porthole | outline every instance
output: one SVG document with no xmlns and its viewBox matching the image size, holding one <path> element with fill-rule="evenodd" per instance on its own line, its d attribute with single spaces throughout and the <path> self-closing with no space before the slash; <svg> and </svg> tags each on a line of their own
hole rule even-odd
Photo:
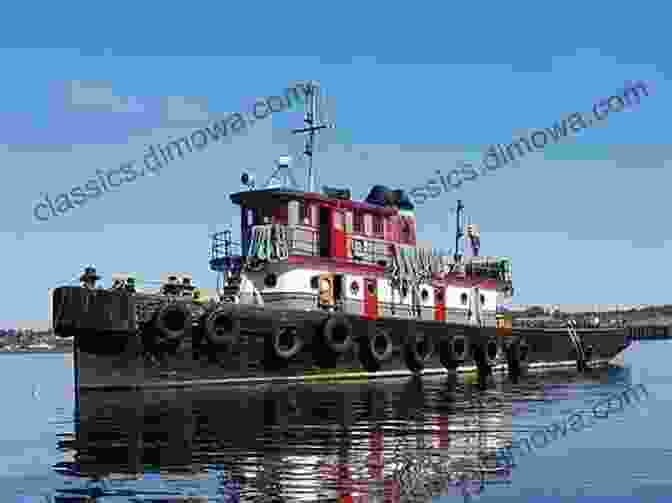
<svg viewBox="0 0 672 503">
<path fill-rule="evenodd" d="M 468 297 L 466 293 L 462 293 L 460 298 L 461 302 L 462 305 L 466 305 L 468 300 Z"/>
<path fill-rule="evenodd" d="M 267 274 L 264 280 L 264 285 L 269 288 L 273 288 L 278 285 L 277 284 L 277 275 L 273 273 L 268 273 L 270 274 Z"/>
<path fill-rule="evenodd" d="M 480 299 L 481 305 L 485 305 L 485 297 L 482 293 L 480 296 Z"/>
<path fill-rule="evenodd" d="M 421 293 L 422 300 L 425 301 L 426 301 L 429 296 L 428 290 L 427 289 L 423 289 Z"/>
<path fill-rule="evenodd" d="M 359 285 L 357 281 L 352 281 L 350 288 L 352 294 L 355 295 L 359 292 Z"/>
</svg>

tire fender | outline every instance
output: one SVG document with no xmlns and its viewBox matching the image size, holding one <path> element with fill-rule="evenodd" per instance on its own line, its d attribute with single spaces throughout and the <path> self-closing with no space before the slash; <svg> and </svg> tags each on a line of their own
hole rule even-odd
<svg viewBox="0 0 672 503">
<path fill-rule="evenodd" d="M 153 327 L 160 341 L 165 342 L 179 342 L 183 340 L 190 331 L 192 322 L 191 318 L 191 314 L 185 306 L 177 303 L 170 303 L 162 306 L 158 309 L 153 318 Z"/>
<path fill-rule="evenodd" d="M 486 342 L 485 349 L 485 355 L 487 363 L 490 365 L 494 364 L 498 356 L 499 350 L 497 342 L 498 342 L 496 338 L 492 337 Z M 492 354 L 492 349 L 494 349 L 494 357 Z"/>
<path fill-rule="evenodd" d="M 374 372 L 380 370 L 381 364 L 391 359 L 394 351 L 394 346 L 392 338 L 387 330 L 383 329 L 375 329 L 372 333 L 360 339 L 359 354 L 360 361 L 367 371 Z M 376 344 L 382 339 L 384 340 L 385 348 L 382 352 L 377 351 Z"/>
<path fill-rule="evenodd" d="M 465 360 L 467 351 L 467 341 L 465 337 L 461 335 L 456 335 L 447 340 L 441 341 L 439 350 L 441 362 L 446 369 L 451 370 L 455 370 L 459 365 L 459 364 Z"/>
<path fill-rule="evenodd" d="M 340 316 L 332 316 L 325 322 L 322 333 L 325 345 L 334 353 L 339 354 L 345 353 L 353 347 L 353 332 L 352 327 L 347 318 Z"/>
<path fill-rule="evenodd" d="M 215 345 L 232 345 L 237 341 L 240 333 L 240 320 L 230 308 L 217 308 L 204 316 L 204 331 L 206 339 L 211 343 Z"/>
<path fill-rule="evenodd" d="M 431 337 L 422 332 L 417 333 L 409 327 L 408 339 L 405 344 L 404 353 L 407 366 L 412 372 L 416 373 L 423 370 L 426 362 L 434 353 L 434 345 Z M 424 350 L 421 352 L 419 346 L 424 345 Z"/>
<path fill-rule="evenodd" d="M 274 355 L 278 358 L 284 360 L 288 360 L 292 358 L 301 351 L 305 343 L 299 333 L 298 327 L 292 326 L 287 326 L 285 327 L 277 327 L 273 329 L 272 336 L 272 344 Z M 290 340 L 292 344 L 288 347 L 284 346 L 285 339 Z"/>
</svg>

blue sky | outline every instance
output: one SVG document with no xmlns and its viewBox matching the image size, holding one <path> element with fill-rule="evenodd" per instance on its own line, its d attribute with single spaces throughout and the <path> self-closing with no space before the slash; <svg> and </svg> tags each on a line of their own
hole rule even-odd
<svg viewBox="0 0 672 503">
<path fill-rule="evenodd" d="M 214 287 L 216 276 L 208 270 L 209 233 L 237 223 L 237 212 L 227 195 L 238 190 L 241 170 L 252 169 L 261 179 L 269 175 L 278 156 L 301 153 L 302 141 L 287 131 L 302 124 L 302 111 L 279 113 L 256 123 L 248 133 L 173 162 L 157 176 L 141 178 L 66 214 L 40 223 L 32 217 L 33 206 L 44 193 L 58 194 L 124 162 L 141 159 L 148 144 L 165 144 L 230 113 L 249 110 L 255 99 L 280 94 L 294 82 L 317 78 L 329 98 L 328 112 L 338 129 L 322 136 L 320 151 L 314 156 L 320 184 L 351 188 L 355 197 L 364 198 L 373 184 L 409 189 L 425 183 L 437 169 L 447 172 L 460 160 L 476 159 L 493 143 L 502 143 L 578 111 L 588 112 L 594 103 L 620 91 L 626 80 L 649 82 L 651 93 L 634 109 L 610 115 L 604 122 L 471 183 L 464 183 L 459 192 L 470 218 L 481 227 L 481 254 L 512 256 L 517 303 L 666 303 L 665 287 L 672 274 L 666 260 L 672 246 L 667 214 L 671 178 L 669 168 L 667 50 L 658 37 L 668 31 L 662 5 L 654 10 L 570 1 L 550 11 L 528 1 L 515 4 L 370 4 L 343 2 L 326 6 L 226 4 L 171 8 L 122 1 L 97 7 L 76 3 L 41 6 L 38 18 L 31 4 L 6 5 L 0 42 L 3 71 L 0 98 L 2 181 L 0 236 L 5 286 L 0 293 L 0 325 L 44 326 L 49 315 L 48 289 L 93 264 L 103 275 L 130 270 L 155 280 L 172 271 L 189 271 L 200 286 Z M 447 249 L 453 246 L 455 194 L 445 194 L 418 207 L 419 239 Z M 296 179 L 305 180 L 302 159 L 294 165 Z"/>
</svg>

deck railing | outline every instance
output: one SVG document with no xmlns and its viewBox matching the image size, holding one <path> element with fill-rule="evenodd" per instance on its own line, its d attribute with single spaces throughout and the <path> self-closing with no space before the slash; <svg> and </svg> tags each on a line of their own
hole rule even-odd
<svg viewBox="0 0 672 503">
<path fill-rule="evenodd" d="M 392 264 L 393 254 L 390 244 L 381 240 L 363 238 L 347 234 L 345 238 L 345 258 L 349 258 L 354 262 L 374 265 L 374 264 L 386 266 Z M 287 232 L 289 253 L 293 255 L 320 256 L 330 256 L 331 250 L 321 249 L 318 229 L 301 226 L 287 226 Z"/>
<path fill-rule="evenodd" d="M 513 318 L 512 322 L 513 328 L 530 328 L 553 329 L 562 329 L 567 327 L 567 321 L 563 319 L 557 320 L 551 320 L 517 319 Z M 587 329 L 607 329 L 622 328 L 628 324 L 622 320 L 612 319 L 602 319 L 599 324 L 595 324 L 593 318 L 576 318 L 576 328 Z"/>
<path fill-rule="evenodd" d="M 479 257 L 467 258 L 457 264 L 452 256 L 434 251 L 427 250 L 427 255 L 440 261 L 440 273 L 456 272 L 462 274 L 511 282 L 510 264 L 508 260 L 497 257 Z M 258 230 L 276 228 L 282 229 L 288 255 L 296 255 L 314 257 L 331 257 L 333 249 L 325 249 L 331 243 L 320 241 L 320 230 L 312 227 L 267 224 L 252 227 L 249 232 L 251 237 Z M 370 238 L 355 234 L 345 234 L 345 259 L 356 263 L 392 267 L 394 260 L 394 245 L 381 239 Z M 241 244 L 232 241 L 230 231 L 216 233 L 212 236 L 211 267 L 221 267 L 240 252 Z M 404 251 L 411 250 L 411 256 L 416 252 L 412 247 L 402 246 Z M 276 232 L 268 235 L 277 236 Z"/>
<path fill-rule="evenodd" d="M 210 265 L 212 270 L 219 271 L 229 269 L 234 266 L 240 261 L 235 259 L 239 256 L 241 247 L 240 243 L 232 241 L 230 229 L 222 232 L 212 233 L 211 238 Z"/>
</svg>

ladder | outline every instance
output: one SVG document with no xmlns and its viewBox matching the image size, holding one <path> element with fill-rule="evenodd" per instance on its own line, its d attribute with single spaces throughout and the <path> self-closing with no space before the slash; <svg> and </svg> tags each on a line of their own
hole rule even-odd
<svg viewBox="0 0 672 503">
<path fill-rule="evenodd" d="M 577 365 L 582 369 L 585 365 L 585 355 L 582 341 L 576 331 L 576 321 L 572 319 L 567 322 L 568 335 L 571 341 L 576 350 L 577 354 Z"/>
</svg>

